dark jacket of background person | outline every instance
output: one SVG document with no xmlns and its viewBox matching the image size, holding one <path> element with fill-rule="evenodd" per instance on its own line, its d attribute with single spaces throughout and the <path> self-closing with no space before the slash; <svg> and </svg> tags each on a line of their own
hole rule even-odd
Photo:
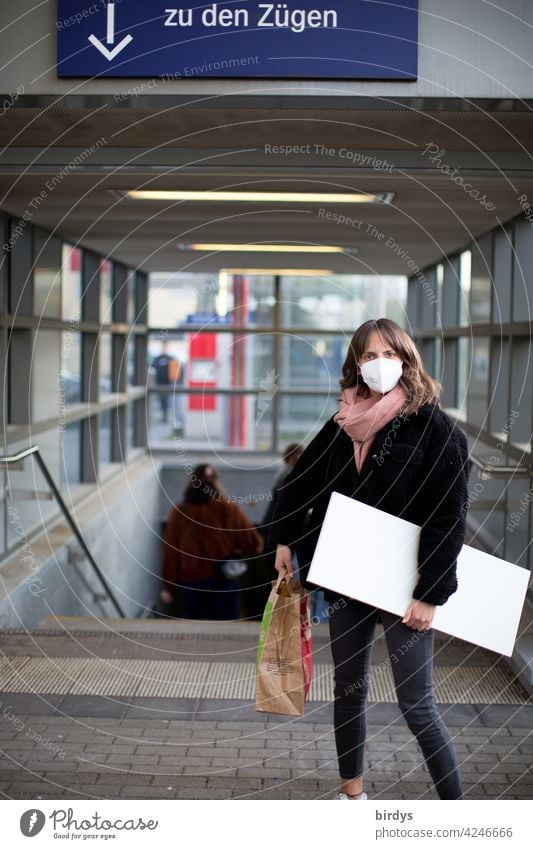
<svg viewBox="0 0 533 849">
<path fill-rule="evenodd" d="M 163 540 L 162 579 L 163 587 L 172 592 L 176 589 L 175 584 L 214 577 L 215 572 L 213 567 L 214 561 L 226 559 L 234 550 L 239 550 L 246 555 L 253 555 L 263 549 L 263 539 L 240 508 L 233 502 L 217 498 L 212 498 L 199 488 L 189 492 L 186 500 L 172 508 L 165 528 Z M 191 521 L 196 522 L 193 527 Z"/>
<path fill-rule="evenodd" d="M 471 468 L 466 437 L 463 432 L 438 405 L 426 404 L 415 414 L 394 419 L 400 425 L 394 429 L 392 420 L 378 432 L 359 474 L 355 466 L 353 444 L 350 438 L 331 417 L 309 445 L 279 490 L 274 516 L 267 538 L 268 546 L 286 545 L 296 552 L 306 577 L 331 493 L 336 491 L 421 526 L 418 559 L 419 578 L 412 597 L 433 605 L 444 604 L 457 587 L 456 559 L 464 541 L 468 494 L 468 476 Z M 354 557 L 357 557 L 357 537 L 365 529 L 354 527 Z M 327 590 L 326 599 L 331 600 L 337 596 Z M 305 522 L 309 508 L 314 508 Z"/>
<path fill-rule="evenodd" d="M 268 537 L 269 527 L 272 521 L 276 507 L 279 491 L 282 485 L 294 467 L 295 464 L 303 452 L 304 448 L 298 443 L 292 443 L 286 447 L 283 455 L 284 463 L 283 467 L 276 477 L 271 490 L 271 499 L 260 525 L 258 529 L 266 540 Z"/>
</svg>

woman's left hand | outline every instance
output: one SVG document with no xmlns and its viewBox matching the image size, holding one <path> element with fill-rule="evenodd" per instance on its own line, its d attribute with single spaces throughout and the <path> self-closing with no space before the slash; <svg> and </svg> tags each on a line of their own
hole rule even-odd
<svg viewBox="0 0 533 849">
<path fill-rule="evenodd" d="M 402 621 L 406 625 L 419 631 L 425 631 L 429 630 L 436 610 L 436 606 L 419 600 L 412 600 Z"/>
<path fill-rule="evenodd" d="M 166 589 L 162 589 L 160 592 L 160 597 L 164 604 L 171 604 L 173 600 L 173 595 L 170 591 Z"/>
</svg>

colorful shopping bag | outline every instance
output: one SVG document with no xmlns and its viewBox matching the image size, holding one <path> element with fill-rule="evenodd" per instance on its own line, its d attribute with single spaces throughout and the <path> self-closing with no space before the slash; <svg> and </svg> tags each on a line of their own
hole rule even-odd
<svg viewBox="0 0 533 849">
<path fill-rule="evenodd" d="M 280 575 L 273 584 L 263 615 L 256 662 L 256 694 L 255 707 L 257 711 L 280 714 L 299 716 L 304 714 L 304 704 L 310 688 L 312 669 L 312 643 L 310 619 L 310 597 L 300 583 L 285 575 Z"/>
</svg>

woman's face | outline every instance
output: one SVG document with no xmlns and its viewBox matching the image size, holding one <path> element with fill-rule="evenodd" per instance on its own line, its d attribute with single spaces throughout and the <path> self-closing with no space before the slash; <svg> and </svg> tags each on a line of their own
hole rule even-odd
<svg viewBox="0 0 533 849">
<path fill-rule="evenodd" d="M 394 350 L 383 336 L 379 332 L 375 330 L 369 336 L 366 343 L 365 349 L 359 359 L 359 367 L 372 360 L 378 357 L 394 360 L 401 361 L 401 356 Z"/>
</svg>

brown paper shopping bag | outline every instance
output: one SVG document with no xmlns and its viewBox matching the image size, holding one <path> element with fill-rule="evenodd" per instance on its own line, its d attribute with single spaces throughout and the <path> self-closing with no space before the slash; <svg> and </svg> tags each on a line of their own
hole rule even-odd
<svg viewBox="0 0 533 849">
<path fill-rule="evenodd" d="M 312 647 L 309 608 L 309 596 L 300 583 L 285 575 L 280 575 L 272 587 L 262 620 L 256 663 L 256 696 L 255 707 L 257 711 L 298 716 L 302 716 L 311 681 L 312 663 Z"/>
</svg>

